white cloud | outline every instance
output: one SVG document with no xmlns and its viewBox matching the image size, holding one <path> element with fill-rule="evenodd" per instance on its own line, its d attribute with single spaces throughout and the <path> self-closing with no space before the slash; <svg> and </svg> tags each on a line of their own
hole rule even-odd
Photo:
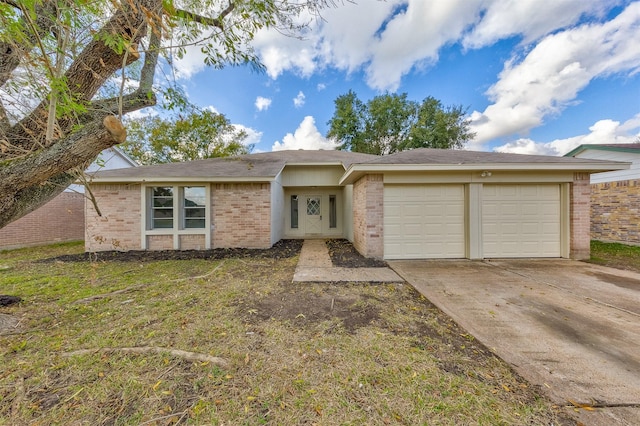
<svg viewBox="0 0 640 426">
<path fill-rule="evenodd" d="M 201 108 L 204 110 L 207 110 L 211 112 L 216 114 L 220 114 L 219 110 L 215 107 L 211 105 Z"/>
<path fill-rule="evenodd" d="M 239 130 L 244 130 L 248 136 L 241 142 L 246 146 L 251 145 L 255 145 L 261 142 L 261 140 L 263 133 L 252 128 L 245 126 L 241 124 L 233 124 L 234 127 Z"/>
<path fill-rule="evenodd" d="M 298 108 L 302 107 L 305 103 L 305 98 L 306 98 L 303 92 L 301 90 L 293 100 L 294 105 L 297 109 Z"/>
<path fill-rule="evenodd" d="M 478 21 L 472 29 L 463 39 L 463 45 L 468 48 L 478 48 L 490 45 L 501 39 L 519 35 L 523 37 L 523 42 L 528 43 L 538 39 L 559 29 L 565 28 L 576 23 L 585 15 L 600 16 L 619 0 L 586 1 L 582 0 L 559 0 L 546 2 L 542 5 L 539 0 L 490 0 L 483 3 Z"/>
<path fill-rule="evenodd" d="M 474 111 L 471 116 L 472 130 L 478 133 L 474 144 L 481 144 L 492 139 L 515 133 L 523 133 L 542 124 L 545 116 L 558 113 L 576 99 L 578 92 L 588 85 L 592 79 L 620 72 L 635 73 L 640 70 L 640 56 L 637 49 L 637 40 L 640 35 L 640 3 L 633 3 L 614 19 L 602 24 L 587 24 L 546 37 L 520 62 L 515 58 L 508 62 L 499 76 L 499 80 L 486 93 L 493 102 L 482 112 Z"/>
<path fill-rule="evenodd" d="M 272 102 L 271 98 L 266 98 L 261 96 L 257 96 L 255 103 L 255 106 L 258 111 L 262 111 L 267 110 L 270 106 Z"/>
<path fill-rule="evenodd" d="M 283 36 L 275 30 L 259 31 L 254 44 L 271 77 L 275 78 L 288 70 L 307 76 L 329 65 L 349 73 L 364 69 L 370 87 L 380 90 L 397 90 L 403 76 L 413 69 L 428 66 L 438 60 L 438 53 L 443 46 L 460 41 L 466 48 L 480 48 L 507 37 L 518 36 L 528 43 L 574 24 L 586 16 L 602 16 L 617 0 L 586 1 L 582 0 L 559 0 L 540 6 L 539 0 L 452 0 L 437 2 L 426 2 L 422 0 L 390 0 L 359 4 L 347 3 L 323 11 L 324 20 L 315 20 L 305 16 L 311 27 L 303 40 Z"/>
<path fill-rule="evenodd" d="M 589 128 L 590 133 L 564 139 L 557 139 L 551 142 L 545 143 L 538 143 L 530 139 L 526 138 L 519 139 L 496 148 L 495 151 L 525 154 L 554 155 L 557 156 L 563 155 L 582 144 L 602 144 L 635 143 L 640 135 L 640 113 L 634 117 L 621 124 L 620 122 L 608 119 L 598 121 L 594 125 Z"/>
<path fill-rule="evenodd" d="M 322 83 L 318 83 L 317 85 L 317 89 L 318 91 L 322 91 L 322 90 L 326 89 L 326 84 Z"/>
<path fill-rule="evenodd" d="M 388 90 L 395 91 L 398 87 L 402 77 L 414 68 L 437 62 L 439 49 L 444 45 L 458 39 L 465 29 L 476 17 L 479 1 L 475 0 L 454 0 L 433 2 L 419 1 L 409 1 L 405 11 L 396 14 L 391 18 L 375 43 L 371 47 L 372 56 L 371 61 L 366 68 L 368 86 L 382 90 Z"/>
<path fill-rule="evenodd" d="M 399 87 L 402 77 L 413 69 L 426 67 L 438 60 L 439 50 L 448 44 L 460 42 L 466 48 L 480 48 L 510 37 L 521 37 L 525 44 L 532 43 L 548 35 L 576 24 L 586 17 L 602 18 L 619 0 L 558 0 L 545 2 L 542 7 L 539 0 L 451 0 L 435 2 L 420 0 L 389 0 L 358 3 L 346 2 L 322 11 L 322 20 L 306 12 L 294 22 L 310 24 L 302 39 L 284 35 L 274 28 L 258 31 L 252 44 L 266 68 L 267 75 L 276 80 L 286 70 L 307 77 L 327 67 L 334 67 L 349 73 L 364 70 L 370 87 L 380 90 L 394 90 Z M 202 69 L 204 56 L 198 46 L 188 47 L 184 59 L 176 60 L 179 76 L 187 78 Z"/>
<path fill-rule="evenodd" d="M 145 108 L 127 113 L 125 116 L 126 121 L 127 120 L 136 120 L 141 119 L 147 117 L 154 117 L 159 115 L 159 114 L 156 108 L 152 107 L 147 107 L 149 108 Z"/>
<path fill-rule="evenodd" d="M 289 133 L 284 136 L 282 142 L 278 141 L 275 142 L 272 147 L 272 151 L 305 149 L 310 150 L 322 149 L 327 150 L 331 150 L 335 149 L 337 145 L 322 136 L 316 127 L 314 118 L 311 116 L 306 116 L 300 124 L 293 134 Z"/>
</svg>

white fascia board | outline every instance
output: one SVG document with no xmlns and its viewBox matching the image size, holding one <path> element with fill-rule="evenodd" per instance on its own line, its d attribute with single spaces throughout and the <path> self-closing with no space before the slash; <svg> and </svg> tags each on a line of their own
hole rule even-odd
<svg viewBox="0 0 640 426">
<path fill-rule="evenodd" d="M 135 177 L 116 177 L 102 178 L 97 177 L 88 179 L 90 183 L 138 183 L 142 184 L 149 183 L 181 183 L 185 182 L 218 183 L 226 183 L 265 182 L 270 182 L 274 180 L 274 177 L 147 177 L 143 178 Z"/>
<path fill-rule="evenodd" d="M 299 166 L 297 167 L 304 166 L 322 167 L 333 166 L 339 166 L 345 169 L 344 165 L 342 162 L 336 161 L 338 162 L 306 162 L 302 163 L 292 162 L 288 162 L 287 161 L 286 166 Z"/>
<path fill-rule="evenodd" d="M 373 173 L 396 172 L 411 172 L 422 171 L 427 172 L 476 171 L 480 170 L 497 171 L 569 171 L 593 173 L 597 172 L 621 170 L 629 169 L 631 164 L 627 162 L 610 162 L 598 161 L 591 163 L 574 163 L 570 164 L 564 163 L 484 163 L 462 164 L 362 164 L 351 165 L 339 181 L 340 185 L 352 184 L 363 175 Z"/>
</svg>

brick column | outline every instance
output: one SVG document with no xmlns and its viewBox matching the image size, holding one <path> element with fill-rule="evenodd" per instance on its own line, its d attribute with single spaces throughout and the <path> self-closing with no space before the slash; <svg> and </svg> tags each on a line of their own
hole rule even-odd
<svg viewBox="0 0 640 426">
<path fill-rule="evenodd" d="M 590 173 L 574 173 L 574 178 L 571 185 L 570 196 L 570 258 L 578 260 L 590 258 Z"/>
<path fill-rule="evenodd" d="M 366 175 L 353 184 L 353 215 L 354 247 L 364 256 L 374 258 L 382 258 L 384 254 L 383 225 L 384 188 L 383 185 L 383 175 L 379 174 L 374 174 L 370 175 Z"/>
</svg>

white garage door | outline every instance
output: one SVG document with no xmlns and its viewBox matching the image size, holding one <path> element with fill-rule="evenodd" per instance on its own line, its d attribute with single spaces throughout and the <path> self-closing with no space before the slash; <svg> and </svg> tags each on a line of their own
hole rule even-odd
<svg viewBox="0 0 640 426">
<path fill-rule="evenodd" d="M 452 258 L 463 258 L 465 254 L 464 199 L 464 185 L 384 185 L 384 258 L 389 259 Z"/>
<path fill-rule="evenodd" d="M 530 185 L 484 185 L 482 192 L 483 201 L 482 206 L 483 257 L 560 257 L 560 186 L 556 184 Z"/>
</svg>

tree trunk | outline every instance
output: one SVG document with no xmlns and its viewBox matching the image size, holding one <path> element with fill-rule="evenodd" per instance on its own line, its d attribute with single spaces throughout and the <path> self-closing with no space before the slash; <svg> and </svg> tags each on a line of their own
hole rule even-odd
<svg viewBox="0 0 640 426">
<path fill-rule="evenodd" d="M 124 113 L 155 105 L 155 96 L 152 92 L 153 77 L 158 57 L 161 33 L 162 0 L 133 0 L 112 4 L 117 7 L 111 16 L 65 71 L 64 80 L 73 93 L 74 101 L 86 107 L 87 112 L 79 115 L 72 112 L 57 118 L 57 133 L 51 141 L 46 138 L 47 120 L 49 112 L 48 96 L 16 124 L 10 124 L 2 104 L 0 102 L 0 228 L 43 205 L 60 193 L 78 177 L 72 170 L 84 169 L 105 149 L 125 141 L 126 132 L 119 119 L 113 116 L 119 112 Z M 55 33 L 56 1 L 46 0 L 36 8 L 36 24 L 23 40 L 0 43 L 0 87 L 9 80 L 21 61 L 27 61 L 36 41 Z M 144 57 L 145 62 L 138 90 L 122 97 L 93 101 L 99 89 L 119 70 L 139 59 L 138 45 L 146 34 L 149 25 L 155 26 L 149 48 Z M 107 44 L 105 40 L 120 36 L 128 47 L 119 53 Z"/>
</svg>

